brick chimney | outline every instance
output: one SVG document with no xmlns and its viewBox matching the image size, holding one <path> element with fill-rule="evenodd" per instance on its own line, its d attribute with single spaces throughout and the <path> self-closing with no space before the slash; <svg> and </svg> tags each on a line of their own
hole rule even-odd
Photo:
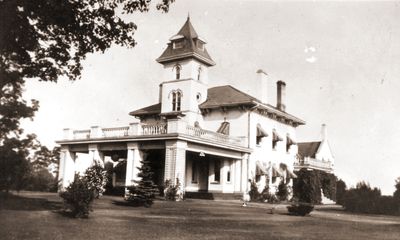
<svg viewBox="0 0 400 240">
<path fill-rule="evenodd" d="M 266 73 L 261 69 L 260 69 L 255 73 L 257 73 L 257 77 L 256 92 L 255 97 L 259 99 L 262 103 L 268 103 L 268 74 Z"/>
<path fill-rule="evenodd" d="M 327 140 L 328 135 L 327 134 L 327 126 L 326 124 L 322 124 L 321 129 L 321 140 L 323 141 Z"/>
<path fill-rule="evenodd" d="M 281 111 L 285 112 L 286 108 L 285 101 L 286 83 L 281 80 L 277 82 L 277 109 L 281 110 Z"/>
</svg>

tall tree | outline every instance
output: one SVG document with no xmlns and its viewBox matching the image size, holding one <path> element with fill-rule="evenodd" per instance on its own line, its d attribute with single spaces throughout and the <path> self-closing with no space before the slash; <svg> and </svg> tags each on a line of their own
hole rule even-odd
<svg viewBox="0 0 400 240">
<path fill-rule="evenodd" d="M 144 12 L 150 10 L 151 0 L 11 0 L 0 0 L 0 162 L 12 166 L 11 158 L 7 157 L 15 154 L 20 156 L 19 146 L 26 145 L 26 141 L 33 140 L 29 137 L 21 138 L 23 131 L 20 127 L 20 120 L 24 118 L 32 118 L 39 107 L 38 101 L 32 100 L 29 104 L 21 97 L 25 81 L 29 79 L 37 79 L 41 81 L 57 81 L 60 76 L 65 76 L 72 80 L 76 80 L 81 76 L 82 62 L 89 53 L 98 52 L 103 52 L 114 44 L 127 47 L 134 47 L 136 43 L 133 36 L 137 27 L 133 22 L 127 22 L 120 18 L 120 14 L 132 13 L 136 11 Z M 167 12 L 171 3 L 176 0 L 161 0 L 155 7 L 161 11 Z M 9 179 L 3 175 L 1 179 Z"/>
</svg>

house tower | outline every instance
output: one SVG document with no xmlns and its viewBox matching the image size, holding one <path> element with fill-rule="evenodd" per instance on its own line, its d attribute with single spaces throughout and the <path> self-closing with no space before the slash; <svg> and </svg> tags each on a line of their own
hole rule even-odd
<svg viewBox="0 0 400 240">
<path fill-rule="evenodd" d="M 164 79 L 160 86 L 160 91 L 161 113 L 169 115 L 176 113 L 183 115 L 188 122 L 192 124 L 197 121 L 201 121 L 198 105 L 207 99 L 208 79 L 208 68 L 215 65 L 215 62 L 212 60 L 205 47 L 206 43 L 195 31 L 188 17 L 185 23 L 178 33 L 170 38 L 166 49 L 156 61 L 164 66 Z"/>
</svg>

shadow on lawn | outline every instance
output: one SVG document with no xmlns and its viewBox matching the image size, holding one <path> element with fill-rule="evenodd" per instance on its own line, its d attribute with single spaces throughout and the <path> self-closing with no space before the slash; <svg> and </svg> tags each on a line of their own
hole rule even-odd
<svg viewBox="0 0 400 240">
<path fill-rule="evenodd" d="M 7 194 L 3 192 L 0 192 L 0 210 L 12 210 L 35 211 L 45 211 L 43 210 L 57 211 L 62 208 L 62 202 L 50 201 L 46 198 L 34 197 L 26 197 L 15 195 L 11 193 Z"/>
</svg>

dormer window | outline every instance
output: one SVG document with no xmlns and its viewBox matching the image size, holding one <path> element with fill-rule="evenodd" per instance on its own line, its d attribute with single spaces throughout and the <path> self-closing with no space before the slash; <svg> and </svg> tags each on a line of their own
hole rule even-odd
<svg viewBox="0 0 400 240">
<path fill-rule="evenodd" d="M 181 99 L 182 95 L 180 91 L 174 91 L 172 94 L 172 111 L 180 111 L 181 109 Z"/>
<path fill-rule="evenodd" d="M 178 49 L 183 48 L 184 44 L 184 40 L 182 39 L 183 40 L 178 40 L 173 42 L 173 49 Z"/>
<path fill-rule="evenodd" d="M 177 66 L 176 64 L 174 68 L 175 70 L 176 79 L 179 80 L 180 79 L 181 67 L 178 63 Z"/>
</svg>

